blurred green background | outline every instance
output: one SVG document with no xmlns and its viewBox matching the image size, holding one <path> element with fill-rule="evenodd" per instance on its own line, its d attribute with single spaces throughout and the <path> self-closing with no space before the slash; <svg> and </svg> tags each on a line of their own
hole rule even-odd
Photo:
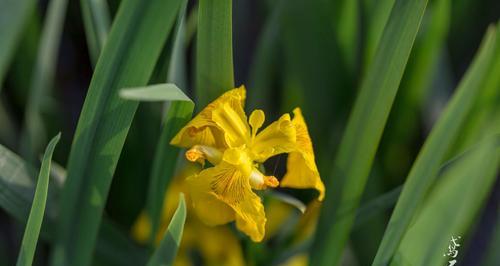
<svg viewBox="0 0 500 266">
<path fill-rule="evenodd" d="M 333 156 L 337 151 L 360 85 L 369 68 L 380 36 L 394 0 L 321 1 L 283 0 L 235 0 L 232 4 L 232 37 L 235 86 L 246 85 L 248 92 L 248 110 L 262 107 L 273 119 L 297 106 L 301 107 L 307 120 L 316 152 L 316 160 L 323 178 L 328 180 Z M 489 25 L 497 22 L 500 16 L 500 0 L 430 0 L 428 4 L 377 152 L 361 202 L 366 202 L 395 188 L 403 183 L 427 135 L 469 66 Z M 0 144 L 21 155 L 28 161 L 38 164 L 40 158 L 31 156 L 24 143 L 23 132 L 30 108 L 37 107 L 40 121 L 32 125 L 44 144 L 58 132 L 62 132 L 62 138 L 54 154 L 54 161 L 63 166 L 67 164 L 73 136 L 93 72 L 93 56 L 89 52 L 79 1 L 69 1 L 64 17 L 60 18 L 61 37 L 52 36 L 56 43 L 54 53 L 48 54 L 45 63 L 36 69 L 47 11 L 48 1 L 36 1 L 20 31 L 11 57 L 3 64 L 0 97 Z M 107 216 L 124 231 L 128 231 L 145 205 L 151 165 L 159 136 L 163 107 L 159 104 L 141 104 L 129 132 L 114 176 L 105 210 Z M 479 265 L 486 253 L 498 220 L 500 182 L 498 177 L 480 215 L 475 219 L 471 236 L 463 249 L 459 265 Z M 359 265 L 370 265 L 374 258 L 390 217 L 391 209 L 372 217 L 352 231 L 349 244 Z M 182 88 L 191 98 L 196 99 L 195 80 L 197 1 L 189 1 L 187 9 L 185 59 L 186 82 Z M 0 210 L 0 265 L 10 265 L 15 263 L 24 227 L 11 218 L 5 211 Z M 0 28 L 9 28 L 12 22 L 4 13 L 13 0 L 0 0 Z M 47 260 L 49 247 L 41 241 L 35 262 L 42 266 Z M 41 95 L 30 95 L 36 82 L 45 83 L 46 88 Z M 120 1 L 108 0 L 111 19 L 116 14 Z M 448 159 L 472 143 L 462 143 L 449 150 Z M 50 69 L 54 63 L 54 74 L 48 73 L 46 81 L 37 76 L 40 69 Z M 158 77 L 156 82 L 154 74 L 150 83 L 159 83 L 165 70 L 158 64 L 155 69 Z M 306 202 L 312 200 L 313 194 L 293 192 L 296 197 Z M 499 115 L 500 100 L 497 93 L 491 103 Z M 174 39 L 170 35 L 166 46 L 171 47 Z M 457 142 L 465 141 L 459 135 Z M 34 154 L 41 154 L 42 150 L 38 149 Z M 165 52 L 161 56 L 170 56 Z"/>
</svg>

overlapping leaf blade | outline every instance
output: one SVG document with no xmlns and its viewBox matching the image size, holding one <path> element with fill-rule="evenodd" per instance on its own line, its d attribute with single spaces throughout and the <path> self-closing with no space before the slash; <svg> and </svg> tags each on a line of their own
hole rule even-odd
<svg viewBox="0 0 500 266">
<path fill-rule="evenodd" d="M 184 196 L 181 192 L 179 203 L 170 223 L 160 244 L 153 254 L 149 261 L 147 265 L 150 266 L 160 266 L 173 265 L 177 252 L 181 242 L 186 215 L 186 205 Z"/>
<path fill-rule="evenodd" d="M 196 45 L 196 89 L 197 97 L 196 102 L 199 107 L 203 107 L 216 98 L 225 91 L 234 88 L 234 83 L 232 45 L 232 0 L 205 0 L 199 2 L 198 15 L 198 27 Z"/>
<path fill-rule="evenodd" d="M 80 3 L 88 47 L 89 52 L 91 59 L 93 65 L 95 65 L 99 56 L 100 52 L 104 46 L 109 30 L 111 22 L 108 5 L 105 0 L 81 0 Z"/>
<path fill-rule="evenodd" d="M 456 92 L 438 121 L 435 125 L 420 152 L 407 178 L 402 192 L 385 233 L 373 264 L 376 265 L 387 265 L 391 260 L 417 208 L 422 201 L 429 187 L 435 179 L 440 163 L 445 159 L 444 156 L 455 140 L 480 90 L 488 69 L 491 65 L 495 49 L 496 37 L 495 29 L 490 28 L 472 65 L 461 82 Z"/>
<path fill-rule="evenodd" d="M 120 94 L 122 98 L 143 101 L 170 101 L 171 103 L 167 112 L 154 158 L 146 205 L 146 210 L 150 218 L 152 224 L 152 228 L 150 237 L 152 243 L 156 238 L 156 234 L 158 230 L 163 208 L 165 193 L 174 173 L 178 155 L 180 149 L 169 144 L 171 140 L 177 133 L 191 118 L 194 107 L 194 103 L 178 88 L 173 84 L 159 84 L 141 88 L 121 90 Z"/>
<path fill-rule="evenodd" d="M 22 224 L 27 222 L 33 197 L 35 191 L 34 172 L 32 168 L 16 154 L 4 147 L 0 145 L 0 207 Z M 104 219 L 102 222 L 96 249 L 96 260 L 103 261 L 108 265 L 136 265 L 145 263 L 146 252 L 138 247 L 125 235 L 119 230 L 108 220 Z M 57 210 L 57 197 L 60 188 L 56 181 L 55 177 L 51 175 L 52 180 L 49 183 L 48 196 L 45 211 L 45 217 L 41 232 L 41 237 L 46 240 L 53 243 L 55 241 Z M 53 169 L 56 164 L 53 161 L 51 164 Z"/>
<path fill-rule="evenodd" d="M 354 214 L 346 215 L 339 220 L 342 214 L 358 206 L 371 168 L 374 157 L 406 64 L 426 6 L 427 0 L 420 0 L 404 1 L 400 0 L 396 2 L 379 43 L 374 59 L 360 90 L 337 154 L 331 176 L 327 183 L 327 192 L 320 216 L 315 238 L 311 251 L 311 265 L 336 265 L 339 261 L 355 218 Z M 331 221 L 336 221 L 335 226 L 331 227 Z"/>
<path fill-rule="evenodd" d="M 42 160 L 42 164 L 39 173 L 36 189 L 32 203 L 31 209 L 25 230 L 17 263 L 18 266 L 28 266 L 32 264 L 44 216 L 49 186 L 49 179 L 52 155 L 57 144 L 60 138 L 60 134 L 58 134 L 49 142 Z"/>
<path fill-rule="evenodd" d="M 72 146 L 68 164 L 68 176 L 62 195 L 58 240 L 52 259 L 53 265 L 86 265 L 90 263 L 101 218 L 114 171 L 138 103 L 119 99 L 118 90 L 125 87 L 142 86 L 147 83 L 166 39 L 174 23 L 181 1 L 177 0 L 164 1 L 160 0 L 149 1 L 127 0 L 122 2 L 119 9 L 104 48 L 99 58 L 80 117 Z"/>
<path fill-rule="evenodd" d="M 478 214 L 494 184 L 497 174 L 500 155 L 498 148 L 495 144 L 496 138 L 489 137 L 484 140 L 479 147 L 472 151 L 472 155 L 450 168 L 436 184 L 419 212 L 412 225 L 406 232 L 390 265 L 402 265 L 409 261 L 413 265 L 442 265 L 447 264 L 445 260 L 453 260 L 453 258 L 442 255 L 448 253 L 448 247 L 452 238 L 459 238 L 458 242 L 462 247 L 473 221 L 477 220 Z M 466 251 L 457 247 L 459 253 Z"/>
</svg>

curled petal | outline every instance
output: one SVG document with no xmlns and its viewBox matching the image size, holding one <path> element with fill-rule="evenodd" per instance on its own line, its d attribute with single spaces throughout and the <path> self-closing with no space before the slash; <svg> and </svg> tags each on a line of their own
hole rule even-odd
<svg viewBox="0 0 500 266">
<path fill-rule="evenodd" d="M 296 147 L 295 143 L 296 141 L 296 130 L 290 119 L 290 114 L 285 114 L 279 118 L 279 119 L 268 126 L 263 130 L 257 134 L 252 143 L 251 148 L 252 155 L 255 161 L 259 162 L 263 162 L 272 156 L 282 153 L 287 153 L 293 151 Z"/>
<path fill-rule="evenodd" d="M 202 171 L 199 175 L 187 180 L 192 188 L 192 196 L 195 210 L 202 220 L 211 224 L 219 224 L 229 222 L 229 216 L 220 217 L 222 213 L 228 213 L 227 208 L 230 208 L 233 212 L 237 228 L 249 236 L 254 241 L 261 241 L 264 236 L 266 219 L 263 206 L 260 199 L 251 189 L 249 178 L 240 167 L 223 160 L 220 164 Z"/>
<path fill-rule="evenodd" d="M 246 91 L 244 86 L 241 87 L 228 91 L 212 102 L 208 105 L 183 128 L 179 131 L 175 137 L 171 140 L 170 144 L 181 147 L 188 148 L 197 145 L 203 145 L 221 148 L 226 146 L 223 133 L 213 120 L 213 111 L 228 104 L 231 108 L 243 110 L 246 96 Z"/>
<path fill-rule="evenodd" d="M 287 172 L 280 183 L 282 187 L 301 188 L 313 188 L 319 191 L 318 199 L 322 201 L 324 197 L 325 187 L 320 177 L 315 161 L 314 153 L 311 139 L 310 138 L 306 124 L 299 108 L 294 109 L 294 118 L 292 122 L 296 129 L 296 149 L 289 154 L 287 162 Z"/>
</svg>

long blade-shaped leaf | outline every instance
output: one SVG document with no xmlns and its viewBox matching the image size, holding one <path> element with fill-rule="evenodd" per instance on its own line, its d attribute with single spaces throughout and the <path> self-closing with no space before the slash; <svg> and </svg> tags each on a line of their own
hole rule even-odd
<svg viewBox="0 0 500 266">
<path fill-rule="evenodd" d="M 28 17 L 34 9 L 36 2 L 35 0 L 5 0 L 0 2 L 0 92 L 2 88 L 3 79 L 9 63 L 15 50 L 16 44 L 20 38 Z"/>
<path fill-rule="evenodd" d="M 414 0 L 408 1 L 398 0 L 395 5 L 381 39 L 373 63 L 363 83 L 351 115 L 338 152 L 331 177 L 327 185 L 327 192 L 324 205 L 321 212 L 318 226 L 312 250 L 311 261 L 312 265 L 334 265 L 338 263 L 349 235 L 355 217 L 354 214 L 346 215 L 331 228 L 331 221 L 338 219 L 345 210 L 355 209 L 359 204 L 374 157 L 406 64 L 427 2 L 426 0 Z"/>
<path fill-rule="evenodd" d="M 17 155 L 8 149 L 0 145 L 0 207 L 16 219 L 25 223 L 28 219 L 29 214 L 35 189 L 35 184 L 34 177 L 36 173 L 32 167 L 27 164 Z M 56 211 L 52 208 L 53 202 L 51 200 L 52 196 L 49 196 L 45 213 L 49 220 L 44 222 L 46 224 L 53 222 L 56 216 Z M 54 194 L 54 182 L 51 182 L 50 189 L 49 188 L 50 194 Z M 48 226 L 44 226 L 43 229 L 49 229 L 54 227 Z"/>
<path fill-rule="evenodd" d="M 351 212 L 356 213 L 356 220 L 353 228 L 353 232 L 357 229 L 371 218 L 382 213 L 395 205 L 402 190 L 403 186 L 401 185 L 379 196 L 364 203 L 357 209 L 343 214 L 345 215 Z M 476 155 L 481 147 L 482 143 L 481 143 L 470 148 L 466 151 L 458 155 L 440 166 L 438 180 L 444 178 L 450 171 L 450 169 L 455 168 L 467 161 L 473 160 Z M 312 244 L 312 238 L 310 238 L 305 240 L 301 243 L 294 246 L 277 257 L 273 265 L 278 265 L 294 255 L 307 251 Z M 495 135 L 490 137 L 488 144 L 498 150 L 500 147 L 500 134 Z M 336 223 L 333 221 L 332 226 Z"/>
<path fill-rule="evenodd" d="M 107 1 L 103 0 L 80 0 L 80 3 L 88 47 L 91 59 L 93 65 L 95 65 L 99 56 L 100 52 L 104 46 L 109 31 L 110 25 L 110 16 Z"/>
<path fill-rule="evenodd" d="M 0 145 L 0 207 L 17 220 L 23 224 L 27 222 L 35 191 L 34 172 L 29 165 L 13 152 Z M 104 219 L 100 230 L 99 237 L 96 249 L 96 259 L 106 262 L 106 265 L 137 265 L 144 264 L 145 250 L 140 249 L 125 235 L 119 230 L 114 227 L 110 221 Z M 55 195 L 59 194 L 60 186 L 55 182 L 57 177 L 51 176 L 54 179 L 49 184 L 48 194 L 45 211 L 45 218 L 40 236 L 47 241 L 54 241 L 55 237 L 57 207 Z M 57 165 L 53 162 L 51 164 L 51 171 Z"/>
<path fill-rule="evenodd" d="M 186 208 L 184 196 L 181 192 L 179 203 L 166 232 L 159 246 L 153 254 L 149 261 L 147 265 L 150 266 L 162 266 L 173 265 L 182 237 L 183 230 L 186 217 Z"/>
<path fill-rule="evenodd" d="M 159 227 L 160 219 L 164 201 L 164 195 L 168 185 L 174 173 L 178 155 L 180 149 L 168 144 L 175 135 L 191 118 L 194 107 L 194 103 L 178 88 L 172 84 L 161 84 L 141 88 L 122 90 L 120 94 L 123 98 L 144 101 L 172 101 L 165 119 L 153 162 L 151 175 L 146 205 L 146 209 L 152 222 L 151 241 L 154 241 Z"/>
<path fill-rule="evenodd" d="M 491 67 L 487 70 L 488 72 L 487 77 L 482 86 L 483 87 L 478 98 L 473 107 L 465 124 L 464 125 L 458 140 L 454 148 L 460 151 L 479 141 L 483 136 L 490 124 L 499 125 L 500 123 L 500 117 L 497 112 L 500 112 L 500 43 L 499 33 L 500 29 L 497 29 L 497 41 L 496 50 L 493 55 Z"/>
<path fill-rule="evenodd" d="M 185 20 L 187 9 L 187 0 L 184 0 L 178 15 L 176 28 L 170 60 L 168 68 L 167 79 L 166 81 L 173 83 L 182 88 L 187 89 L 186 63 L 185 56 L 185 51 L 187 43 L 186 38 L 186 24 Z"/>
<path fill-rule="evenodd" d="M 174 136 L 190 119 L 194 110 L 194 103 L 178 88 L 174 85 L 164 84 L 165 88 L 163 91 L 167 94 L 165 98 L 157 94 L 157 100 L 166 101 L 172 101 L 168 107 L 164 120 L 163 125 L 153 161 L 146 203 L 146 210 L 150 217 L 151 225 L 150 243 L 154 243 L 160 223 L 161 213 L 163 209 L 165 193 L 172 177 L 174 174 L 178 155 L 181 150 L 168 144 Z M 184 54 L 184 19 L 187 7 L 187 1 L 183 1 L 177 20 L 177 23 L 167 77 L 167 82 L 173 82 L 182 85 L 186 85 Z M 178 95 L 171 99 L 168 92 Z M 151 90 L 149 92 L 142 95 L 151 95 Z M 163 85 L 157 85 L 157 91 Z"/>
<path fill-rule="evenodd" d="M 447 251 L 452 237 L 456 238 L 461 237 L 460 244 L 464 241 L 472 223 L 477 218 L 478 214 L 494 184 L 499 164 L 499 149 L 491 143 L 497 139 L 486 138 L 482 143 L 467 159 L 449 169 L 442 179 L 438 181 L 412 225 L 405 234 L 397 251 L 392 261 L 392 265 L 401 265 L 409 261 L 413 265 L 445 265 L 445 260 L 452 260 L 454 258 L 443 256 Z M 459 253 L 465 251 L 458 248 Z"/>
<path fill-rule="evenodd" d="M 432 130 L 409 173 L 402 192 L 385 233 L 381 244 L 374 261 L 373 265 L 387 265 L 393 256 L 414 214 L 417 207 L 421 202 L 430 185 L 434 180 L 437 174 L 440 163 L 444 160 L 444 156 L 457 136 L 460 128 L 472 106 L 476 97 L 481 89 L 481 85 L 485 78 L 486 70 L 490 67 L 492 60 L 495 47 L 495 38 L 496 33 L 494 29 L 490 28 L 482 44 L 480 51 L 454 94 L 447 107 Z"/>
<path fill-rule="evenodd" d="M 90 262 L 104 206 L 114 172 L 138 103 L 121 99 L 118 95 L 118 90 L 125 87 L 142 86 L 147 83 L 166 39 L 174 23 L 181 0 L 155 0 L 149 1 L 125 0 L 121 4 L 102 53 L 99 58 L 80 117 L 70 153 L 68 165 L 68 177 L 62 194 L 60 215 L 59 238 L 53 257 L 53 265 L 88 265 Z"/>
<path fill-rule="evenodd" d="M 21 250 L 17 262 L 17 266 L 28 266 L 32 264 L 44 215 L 49 185 L 49 178 L 52 156 L 54 149 L 60 138 L 60 133 L 51 140 L 46 149 L 38 177 L 38 180 L 31 209 L 25 230 L 21 246 Z"/>
<path fill-rule="evenodd" d="M 386 24 L 388 20 L 395 2 L 395 0 L 371 0 L 367 1 L 361 1 L 364 5 L 364 13 L 366 16 L 366 38 L 364 43 L 363 56 L 363 65 L 366 71 L 371 64 L 374 58 L 375 53 L 378 46 Z"/>
<path fill-rule="evenodd" d="M 234 88 L 232 48 L 232 0 L 204 0 L 199 2 L 198 15 L 197 48 L 196 57 L 196 84 L 197 102 L 198 106 L 203 107 L 213 100 L 225 91 Z"/>
<path fill-rule="evenodd" d="M 62 33 L 67 6 L 67 0 L 50 0 L 44 24 L 36 61 L 33 72 L 27 105 L 25 113 L 24 129 L 21 135 L 21 151 L 24 156 L 31 161 L 34 161 L 46 138 L 41 115 L 43 108 L 42 104 L 44 99 L 47 99 L 52 87 L 57 59 L 57 54 Z"/>
</svg>

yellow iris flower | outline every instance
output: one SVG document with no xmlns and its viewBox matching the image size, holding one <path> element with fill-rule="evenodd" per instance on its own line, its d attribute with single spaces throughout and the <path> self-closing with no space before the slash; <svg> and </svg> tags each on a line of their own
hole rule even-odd
<svg viewBox="0 0 500 266">
<path fill-rule="evenodd" d="M 266 119 L 263 110 L 254 110 L 248 120 L 244 110 L 246 91 L 243 86 L 225 93 L 206 107 L 196 116 L 172 139 L 171 144 L 188 149 L 185 156 L 189 161 L 198 162 L 204 165 L 207 160 L 212 166 L 187 178 L 194 209 L 198 216 L 208 225 L 217 225 L 235 221 L 238 229 L 248 235 L 254 241 L 259 242 L 264 238 L 266 218 L 263 205 L 259 196 L 252 191 L 277 187 L 280 183 L 276 177 L 264 175 L 259 169 L 260 165 L 272 156 L 288 152 L 287 172 L 281 181 L 282 187 L 299 188 L 313 188 L 319 191 L 319 200 L 323 199 L 325 189 L 318 172 L 315 162 L 312 144 L 305 121 L 300 110 L 295 108 L 293 120 L 289 114 L 285 114 L 265 128 L 259 131 Z"/>
</svg>

